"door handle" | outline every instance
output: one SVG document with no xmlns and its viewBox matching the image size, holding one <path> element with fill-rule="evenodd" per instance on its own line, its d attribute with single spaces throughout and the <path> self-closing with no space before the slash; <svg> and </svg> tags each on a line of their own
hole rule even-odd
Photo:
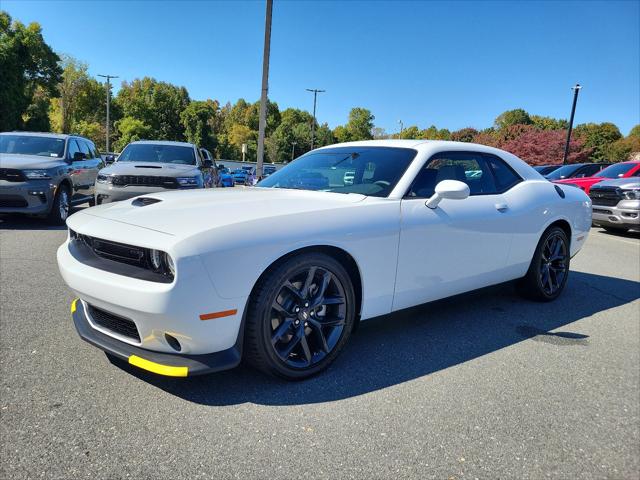
<svg viewBox="0 0 640 480">
<path fill-rule="evenodd" d="M 503 203 L 497 203 L 496 205 L 495 203 L 495 208 L 500 212 L 504 212 L 508 211 L 509 208 L 507 204 Z"/>
</svg>

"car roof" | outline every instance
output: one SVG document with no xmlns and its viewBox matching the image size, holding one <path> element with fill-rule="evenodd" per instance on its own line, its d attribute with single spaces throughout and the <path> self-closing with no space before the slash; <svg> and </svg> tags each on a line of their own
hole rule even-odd
<svg viewBox="0 0 640 480">
<path fill-rule="evenodd" d="M 172 141 L 158 140 L 140 140 L 129 143 L 132 144 L 142 144 L 165 145 L 173 145 L 180 146 L 195 147 L 195 145 L 191 143 L 185 142 Z"/>
<path fill-rule="evenodd" d="M 31 136 L 44 137 L 64 139 L 71 138 L 71 137 L 80 138 L 87 140 L 91 140 L 80 135 L 72 134 L 55 133 L 47 132 L 18 131 L 11 131 L 7 132 L 0 132 L 0 135 L 12 135 Z"/>
</svg>

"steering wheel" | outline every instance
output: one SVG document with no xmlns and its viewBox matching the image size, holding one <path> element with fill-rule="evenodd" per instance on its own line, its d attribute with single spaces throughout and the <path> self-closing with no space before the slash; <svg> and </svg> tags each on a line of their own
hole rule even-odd
<svg viewBox="0 0 640 480">
<path fill-rule="evenodd" d="M 382 180 L 377 180 L 379 181 L 375 181 L 374 184 L 379 186 L 383 188 L 388 187 L 390 186 L 390 182 Z"/>
</svg>

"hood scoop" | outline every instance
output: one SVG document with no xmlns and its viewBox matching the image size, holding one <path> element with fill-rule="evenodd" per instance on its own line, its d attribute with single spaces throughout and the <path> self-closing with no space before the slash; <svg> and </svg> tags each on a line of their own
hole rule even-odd
<svg viewBox="0 0 640 480">
<path fill-rule="evenodd" d="M 135 165 L 135 168 L 139 168 L 156 169 L 160 169 L 163 167 L 159 166 L 143 165 Z"/>
<path fill-rule="evenodd" d="M 156 198 L 146 197 L 140 197 L 135 199 L 134 199 L 131 204 L 137 207 L 141 207 L 161 202 L 162 200 Z"/>
</svg>

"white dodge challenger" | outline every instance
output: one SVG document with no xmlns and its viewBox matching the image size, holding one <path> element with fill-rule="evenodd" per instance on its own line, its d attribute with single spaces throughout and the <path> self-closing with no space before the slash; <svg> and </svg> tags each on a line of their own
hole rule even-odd
<svg viewBox="0 0 640 480">
<path fill-rule="evenodd" d="M 511 153 L 480 145 L 437 141 L 388 140 L 347 143 L 316 149 L 260 182 L 256 188 L 155 193 L 78 212 L 67 219 L 69 237 L 56 254 L 63 279 L 79 298 L 70 306 L 79 336 L 113 356 L 143 369 L 168 376 L 187 376 L 233 368 L 243 359 L 263 371 L 289 379 L 303 379 L 324 370 L 340 352 L 359 321 L 494 284 L 516 280 L 523 295 L 547 302 L 559 296 L 568 279 L 570 258 L 582 248 L 591 226 L 591 202 L 581 189 L 552 184 Z"/>
</svg>

